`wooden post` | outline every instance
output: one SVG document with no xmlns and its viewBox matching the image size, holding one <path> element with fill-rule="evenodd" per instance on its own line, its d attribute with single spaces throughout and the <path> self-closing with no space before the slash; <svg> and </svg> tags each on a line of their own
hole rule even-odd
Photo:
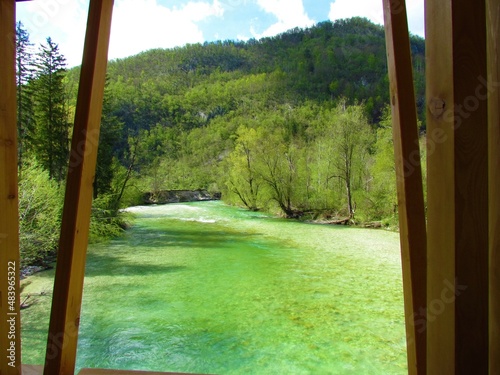
<svg viewBox="0 0 500 375">
<path fill-rule="evenodd" d="M 454 256 L 455 238 L 454 219 L 455 215 L 454 196 L 454 159 L 453 150 L 454 134 L 452 126 L 443 121 L 444 112 L 453 106 L 454 98 L 453 93 L 451 7 L 450 1 L 426 0 L 426 69 L 427 129 L 428 133 L 427 146 L 427 202 L 428 226 L 427 230 L 428 246 L 428 275 L 427 296 L 428 302 L 439 301 L 444 280 L 455 283 L 455 261 Z M 442 374 L 454 374 L 454 308 L 449 304 L 442 308 L 439 315 L 431 314 L 427 332 L 427 357 L 428 369 L 441 368 Z"/>
<path fill-rule="evenodd" d="M 490 292 L 490 306 L 489 315 L 490 328 L 489 332 L 490 356 L 490 364 L 489 375 L 500 374 L 500 256 L 500 0 L 487 0 L 488 58 L 488 79 L 492 85 L 489 100 L 489 183 L 490 257 Z"/>
<path fill-rule="evenodd" d="M 427 373 L 432 374 L 486 374 L 488 370 L 488 299 L 489 295 L 488 258 L 488 91 L 486 63 L 486 10 L 484 1 L 473 2 L 446 0 L 426 0 L 427 106 L 428 216 L 427 363 Z"/>
<path fill-rule="evenodd" d="M 19 247 L 17 158 L 16 90 L 15 69 L 15 0 L 0 0 L 0 268 L 0 374 L 5 375 L 21 374 L 20 315 L 19 276 Z"/>
<path fill-rule="evenodd" d="M 425 317 L 426 295 L 426 226 L 418 129 L 408 26 L 405 1 L 395 0 L 383 0 L 390 85 L 390 93 L 393 124 L 393 133 L 397 178 L 398 203 L 404 294 L 408 361 L 408 374 L 426 374 L 426 334 Z"/>
<path fill-rule="evenodd" d="M 94 180 L 105 79 L 113 0 L 91 0 L 89 11 L 83 59 L 77 103 L 68 175 L 62 221 L 49 331 L 44 375 L 74 374 L 75 365 L 86 256 L 92 199 L 92 185 Z"/>
</svg>

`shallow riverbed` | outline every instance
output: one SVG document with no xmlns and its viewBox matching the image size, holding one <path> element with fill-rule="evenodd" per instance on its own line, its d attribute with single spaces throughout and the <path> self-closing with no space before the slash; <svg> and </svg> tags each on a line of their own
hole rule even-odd
<svg viewBox="0 0 500 375">
<path fill-rule="evenodd" d="M 307 224 L 274 218 L 226 206 L 220 201 L 131 208 L 136 215 L 135 224 L 124 236 L 104 244 L 89 246 L 77 363 L 78 368 L 87 367 L 230 374 L 406 374 L 403 303 L 398 234 L 386 231 Z M 53 271 L 46 271 L 27 278 L 23 294 L 32 293 L 36 304 L 23 311 L 23 363 L 43 364 Z"/>
</svg>

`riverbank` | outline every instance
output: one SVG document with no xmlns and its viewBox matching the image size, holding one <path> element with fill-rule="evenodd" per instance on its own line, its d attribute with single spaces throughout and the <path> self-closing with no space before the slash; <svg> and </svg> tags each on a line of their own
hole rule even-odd
<svg viewBox="0 0 500 375">
<path fill-rule="evenodd" d="M 221 193 L 213 193 L 203 189 L 197 190 L 167 190 L 156 192 L 148 192 L 143 195 L 142 200 L 142 204 L 146 205 L 159 204 L 181 203 L 188 202 L 197 202 L 206 201 L 221 200 Z"/>
</svg>

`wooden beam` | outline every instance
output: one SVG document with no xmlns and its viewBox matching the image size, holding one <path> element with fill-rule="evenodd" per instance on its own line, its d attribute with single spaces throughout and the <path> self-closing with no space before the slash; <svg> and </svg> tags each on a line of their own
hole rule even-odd
<svg viewBox="0 0 500 375">
<path fill-rule="evenodd" d="M 427 136 L 427 205 L 428 225 L 427 229 L 428 249 L 428 273 L 427 298 L 428 302 L 440 301 L 444 280 L 455 283 L 455 259 L 454 254 L 455 240 L 454 219 L 455 215 L 454 196 L 454 135 L 453 128 L 443 120 L 445 110 L 453 107 L 454 98 L 453 93 L 451 9 L 450 1 L 426 0 L 426 62 Z M 427 326 L 427 368 L 432 369 L 441 366 L 442 374 L 454 374 L 454 307 L 447 303 L 438 314 L 431 314 Z"/>
<path fill-rule="evenodd" d="M 486 374 L 488 370 L 488 288 L 489 284 L 488 271 L 488 109 L 484 78 L 487 74 L 486 67 L 486 15 L 485 2 L 464 2 L 449 0 L 426 0 L 427 103 L 428 201 L 428 232 L 427 369 L 428 374 Z"/>
<path fill-rule="evenodd" d="M 491 84 L 491 89 L 489 101 L 489 184 L 490 256 L 490 268 L 489 272 L 490 280 L 490 308 L 489 312 L 490 334 L 489 338 L 490 350 L 490 365 L 489 374 L 500 374 L 500 256 L 500 0 L 487 0 L 488 58 L 488 80 Z"/>
<path fill-rule="evenodd" d="M 22 374 L 25 375 L 42 375 L 44 370 L 44 366 L 40 365 L 29 365 L 23 364 L 22 367 Z"/>
<path fill-rule="evenodd" d="M 486 16 L 485 1 L 472 2 L 452 1 L 454 63 L 453 67 L 455 104 L 462 107 L 464 114 L 455 114 L 455 121 L 459 118 L 464 122 L 455 124 L 455 244 L 455 268 L 456 284 L 467 286 L 467 290 L 456 299 L 455 308 L 455 335 L 456 333 L 455 360 L 457 374 L 487 373 L 489 360 L 489 326 L 488 322 L 489 290 L 489 246 L 488 159 L 488 103 L 477 90 L 481 83 L 480 77 L 487 77 L 487 61 Z"/>
<path fill-rule="evenodd" d="M 86 255 L 92 199 L 92 188 L 94 177 L 105 80 L 113 0 L 91 0 L 89 10 L 84 51 L 77 102 L 63 214 L 56 271 L 44 374 L 49 375 L 74 373 L 83 288 Z"/>
<path fill-rule="evenodd" d="M 17 156 L 16 90 L 15 69 L 15 0 L 0 0 L 0 269 L 0 375 L 21 374 L 20 362 L 21 358 L 20 333 L 19 269 L 20 265 L 19 248 Z"/>
<path fill-rule="evenodd" d="M 426 224 L 418 130 L 409 35 L 405 0 L 383 0 L 388 63 L 389 69 L 391 107 L 393 124 L 393 133 L 397 178 L 398 203 L 403 279 L 408 359 L 408 374 L 426 374 L 426 336 L 425 317 L 426 295 Z"/>
</svg>

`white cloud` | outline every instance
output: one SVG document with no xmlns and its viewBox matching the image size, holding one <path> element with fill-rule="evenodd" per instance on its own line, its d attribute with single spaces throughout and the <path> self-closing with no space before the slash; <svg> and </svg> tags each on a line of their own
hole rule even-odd
<svg viewBox="0 0 500 375">
<path fill-rule="evenodd" d="M 330 4 L 330 8 L 329 19 L 333 21 L 337 19 L 348 18 L 356 16 L 365 17 L 369 19 L 375 23 L 383 25 L 384 21 L 382 4 L 381 0 L 376 1 L 372 0 L 336 0 Z M 424 0 L 407 0 L 406 2 L 407 12 L 409 20 L 409 27 L 412 33 L 424 36 Z"/>
<path fill-rule="evenodd" d="M 35 44 L 36 51 L 41 43 L 46 44 L 46 38 L 50 36 L 54 42 L 58 44 L 60 52 L 65 56 L 70 67 L 81 64 L 82 54 L 88 7 L 88 0 L 38 0 L 32 2 L 18 3 L 17 8 L 18 18 L 30 34 L 30 41 Z"/>
<path fill-rule="evenodd" d="M 129 56 L 153 48 L 167 48 L 183 45 L 187 43 L 196 43 L 205 41 L 203 35 L 196 23 L 212 16 L 222 17 L 224 12 L 222 7 L 218 0 L 214 0 L 212 3 L 191 1 L 179 8 L 170 9 L 158 4 L 156 0 L 122 0 L 116 2 L 113 17 L 111 34 L 109 59 Z"/>
<path fill-rule="evenodd" d="M 176 6 L 168 8 L 161 5 L 161 0 L 115 0 L 109 58 L 125 57 L 152 48 L 167 48 L 192 43 L 202 42 L 207 39 L 198 26 L 217 16 L 221 22 L 225 15 L 232 16 L 229 10 L 249 4 L 250 0 L 179 0 Z M 17 2 L 18 19 L 22 21 L 30 34 L 30 40 L 37 45 L 45 42 L 46 37 L 51 36 L 54 42 L 59 43 L 61 53 L 66 56 L 69 66 L 79 65 L 81 61 L 89 0 L 38 0 L 30 2 Z M 277 20 L 272 24 L 263 24 L 264 19 L 258 18 L 250 22 L 254 26 L 250 31 L 250 35 L 255 38 L 275 35 L 295 27 L 310 27 L 315 23 L 307 14 L 302 0 L 251 0 L 257 4 L 262 10 Z M 379 24 L 383 23 L 381 0 L 320 0 L 330 4 L 329 18 L 333 20 L 355 16 L 364 16 Z M 424 12 L 423 0 L 407 0 L 410 29 L 415 34 L 424 35 Z M 239 30 L 238 39 L 247 41 L 248 37 Z M 256 15 L 248 13 L 247 17 Z M 224 9 L 228 10 L 226 15 Z"/>
<path fill-rule="evenodd" d="M 302 0 L 257 0 L 258 5 L 265 11 L 274 15 L 275 15 L 278 21 L 270 26 L 263 32 L 259 34 L 253 29 L 250 30 L 252 34 L 256 39 L 267 36 L 273 36 L 280 33 L 295 27 L 306 27 L 311 26 L 315 23 L 306 14 Z"/>
<path fill-rule="evenodd" d="M 172 9 L 159 5 L 157 0 L 116 0 L 114 6 L 109 55 L 110 59 L 129 56 L 151 48 L 166 48 L 204 41 L 204 37 L 197 23 L 209 17 L 223 17 L 224 10 L 219 0 L 193 0 Z M 61 53 L 66 57 L 70 67 L 81 64 L 89 0 L 39 0 L 18 4 L 18 17 L 23 23 L 30 34 L 30 40 L 37 45 L 45 42 L 46 37 L 51 36 L 54 42 L 59 44 Z"/>
<path fill-rule="evenodd" d="M 238 34 L 236 38 L 236 40 L 243 41 L 245 42 L 249 40 L 251 38 L 245 35 L 239 34 Z"/>
</svg>

